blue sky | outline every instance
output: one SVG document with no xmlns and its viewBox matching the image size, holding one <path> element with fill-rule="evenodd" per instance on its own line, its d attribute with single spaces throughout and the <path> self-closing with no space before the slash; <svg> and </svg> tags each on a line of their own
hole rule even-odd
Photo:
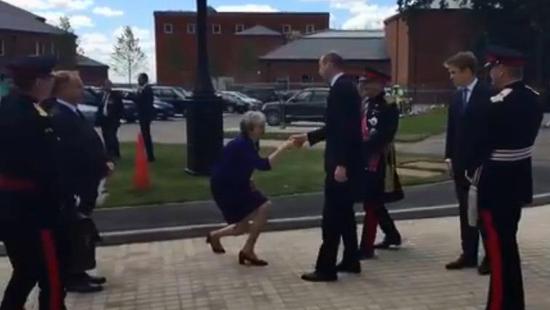
<svg viewBox="0 0 550 310">
<path fill-rule="evenodd" d="M 122 27 L 128 25 L 132 27 L 139 38 L 148 57 L 147 70 L 155 79 L 153 12 L 157 10 L 195 10 L 195 0 L 45 0 L 2 0 L 26 9 L 46 18 L 49 23 L 56 24 L 60 16 L 68 16 L 81 40 L 81 45 L 88 56 L 109 64 L 114 39 Z M 209 0 L 208 4 L 221 11 L 319 11 L 331 13 L 331 28 L 355 29 L 380 28 L 382 20 L 394 13 L 396 8 L 396 0 Z M 114 80 L 125 80 L 120 75 L 110 72 Z"/>
</svg>

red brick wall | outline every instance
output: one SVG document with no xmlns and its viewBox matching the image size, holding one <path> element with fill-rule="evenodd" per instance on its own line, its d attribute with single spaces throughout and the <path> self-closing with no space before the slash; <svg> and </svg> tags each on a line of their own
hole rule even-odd
<svg viewBox="0 0 550 310">
<path fill-rule="evenodd" d="M 315 60 L 311 61 L 263 61 L 262 80 L 264 82 L 275 82 L 279 80 L 286 79 L 291 83 L 298 83 L 302 82 L 302 78 L 305 74 L 310 77 L 310 82 L 323 82 L 318 72 L 318 61 Z M 390 69 L 390 65 L 389 61 L 374 61 L 358 62 L 355 61 L 346 63 L 346 73 L 357 75 L 363 75 L 366 67 L 387 73 Z"/>
<path fill-rule="evenodd" d="M 282 25 L 289 24 L 295 30 L 305 32 L 306 25 L 313 24 L 316 30 L 324 30 L 329 28 L 329 13 L 298 14 L 286 13 L 216 13 L 208 16 L 208 27 L 207 31 L 210 49 L 211 71 L 213 76 L 235 77 L 236 82 L 251 82 L 259 78 L 256 70 L 251 66 L 244 71 L 238 60 L 243 54 L 253 54 L 257 58 L 278 47 L 285 43 L 285 37 L 265 37 L 235 36 L 236 24 L 243 24 L 246 30 L 258 24 L 282 33 Z M 189 13 L 155 12 L 155 21 L 157 70 L 157 81 L 162 84 L 192 86 L 195 79 L 197 58 L 196 51 L 196 34 L 187 34 L 187 24 L 196 24 L 196 15 Z M 221 24 L 222 34 L 212 34 L 212 24 Z M 174 32 L 170 34 L 164 33 L 164 27 L 167 23 L 173 25 Z M 249 46 L 255 47 L 251 53 Z"/>
</svg>

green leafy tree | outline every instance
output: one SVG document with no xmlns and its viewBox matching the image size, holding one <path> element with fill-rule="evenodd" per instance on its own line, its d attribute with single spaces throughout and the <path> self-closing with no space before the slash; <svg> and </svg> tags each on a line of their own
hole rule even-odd
<svg viewBox="0 0 550 310">
<path fill-rule="evenodd" d="M 545 75 L 550 76 L 550 17 L 550 1 L 544 0 L 458 0 L 459 4 L 464 7 L 471 8 L 476 17 L 484 24 L 487 33 L 482 33 L 478 39 L 478 49 L 481 45 L 494 44 L 503 44 L 526 52 L 532 65 L 529 67 L 534 74 L 538 83 L 542 85 Z M 445 8 L 452 0 L 396 0 L 401 12 L 414 14 L 415 10 L 429 7 L 434 4 L 438 4 Z"/>
<path fill-rule="evenodd" d="M 80 39 L 76 35 L 74 30 L 72 27 L 69 17 L 65 16 L 61 16 L 59 19 L 58 23 L 58 27 L 67 33 L 76 36 L 76 40 L 75 42 L 76 48 L 76 52 L 81 55 L 85 55 L 85 52 L 80 45 Z"/>
<path fill-rule="evenodd" d="M 136 37 L 130 26 L 125 26 L 121 35 L 117 37 L 113 52 L 111 56 L 113 69 L 118 73 L 127 76 L 129 84 L 131 84 L 133 76 L 137 71 L 146 67 L 146 56 L 140 46 L 139 38 Z"/>
</svg>

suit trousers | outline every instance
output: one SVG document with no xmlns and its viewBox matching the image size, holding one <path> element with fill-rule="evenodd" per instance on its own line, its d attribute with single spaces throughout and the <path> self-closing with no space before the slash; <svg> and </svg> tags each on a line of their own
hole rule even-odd
<svg viewBox="0 0 550 310">
<path fill-rule="evenodd" d="M 478 253 L 480 234 L 480 228 L 470 226 L 468 219 L 468 198 L 470 186 L 469 182 L 465 177 L 465 170 L 455 171 L 454 181 L 455 183 L 455 189 L 459 206 L 460 229 L 462 252 L 465 260 L 471 263 L 477 263 L 478 259 Z"/>
<path fill-rule="evenodd" d="M 65 310 L 64 301 L 65 296 L 62 273 L 64 264 L 59 260 L 64 257 L 59 247 L 60 243 L 56 233 L 50 229 L 38 229 L 34 227 L 25 227 L 25 225 L 12 225 L 3 228 L 3 239 L 7 254 L 13 268 L 12 275 L 5 290 L 4 297 L 0 306 L 0 310 L 8 310 L 23 309 L 28 297 L 34 287 L 37 283 L 40 289 L 39 296 L 39 310 Z"/>
<path fill-rule="evenodd" d="M 106 123 L 101 126 L 103 139 L 104 141 L 106 150 L 109 158 L 113 159 L 117 159 L 121 157 L 118 136 L 118 130 L 121 124 L 117 123 Z"/>
<path fill-rule="evenodd" d="M 150 129 L 152 121 L 149 119 L 144 119 L 142 118 L 139 120 L 141 132 L 143 136 L 145 146 L 148 158 L 149 161 L 153 161 L 155 160 L 154 151 L 151 133 L 151 129 Z"/>
<path fill-rule="evenodd" d="M 342 183 L 337 183 L 330 175 L 325 182 L 325 198 L 322 222 L 322 244 L 319 250 L 316 266 L 316 271 L 325 274 L 332 275 L 336 274 L 336 265 L 340 239 L 343 239 L 344 249 L 344 253 L 342 262 L 346 264 L 352 264 L 358 261 L 358 243 L 354 207 L 353 190 L 350 182 Z"/>
<path fill-rule="evenodd" d="M 487 244 L 489 260 L 491 267 L 491 277 L 489 293 L 486 310 L 525 310 L 523 282 L 520 257 L 517 241 L 518 224 L 521 216 L 521 205 L 500 205 L 488 210 L 482 209 L 480 213 L 481 219 L 486 231 L 487 237 Z"/>
</svg>

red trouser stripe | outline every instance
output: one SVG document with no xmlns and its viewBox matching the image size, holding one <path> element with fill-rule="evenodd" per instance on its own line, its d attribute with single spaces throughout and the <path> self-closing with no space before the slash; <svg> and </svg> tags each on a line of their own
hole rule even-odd
<svg viewBox="0 0 550 310">
<path fill-rule="evenodd" d="M 489 260 L 491 267 L 491 288 L 489 306 L 488 310 L 501 310 L 503 305 L 503 296 L 502 255 L 499 235 L 495 228 L 492 215 L 489 211 L 481 211 L 481 217 L 486 230 L 487 238 L 486 242 L 489 254 Z"/>
<path fill-rule="evenodd" d="M 376 204 L 365 203 L 364 206 L 365 215 L 364 220 L 364 225 L 363 230 L 364 232 L 362 237 L 365 241 L 364 247 L 363 251 L 372 252 L 374 249 L 374 243 L 376 239 L 378 222 L 378 218 L 376 213 L 376 209 L 380 206 L 374 205 Z"/>
<path fill-rule="evenodd" d="M 50 310 L 62 310 L 62 289 L 61 285 L 58 261 L 56 252 L 56 248 L 53 236 L 52 231 L 48 230 L 42 230 L 40 233 L 41 237 L 45 260 L 48 275 L 50 290 L 49 289 L 50 297 Z"/>
</svg>

